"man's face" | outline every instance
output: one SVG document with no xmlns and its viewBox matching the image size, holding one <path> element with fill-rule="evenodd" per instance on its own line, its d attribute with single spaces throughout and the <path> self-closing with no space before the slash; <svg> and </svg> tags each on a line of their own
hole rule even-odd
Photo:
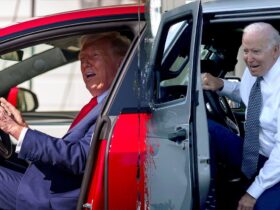
<svg viewBox="0 0 280 210">
<path fill-rule="evenodd" d="M 265 75 L 274 64 L 276 61 L 278 57 L 279 50 L 277 46 L 269 47 L 269 41 L 265 36 L 265 35 L 261 33 L 252 32 L 248 32 L 243 35 L 242 42 L 242 43 L 244 50 L 244 60 L 252 75 L 255 76 L 261 76 Z"/>
<path fill-rule="evenodd" d="M 117 72 L 119 66 L 121 62 L 121 57 L 113 54 L 109 41 L 105 39 L 97 39 L 99 40 L 92 41 L 88 40 L 82 47 L 79 57 L 81 62 L 81 70 L 83 77 L 85 83 L 87 88 L 93 97 L 101 95 L 105 91 L 109 88 Z"/>
</svg>

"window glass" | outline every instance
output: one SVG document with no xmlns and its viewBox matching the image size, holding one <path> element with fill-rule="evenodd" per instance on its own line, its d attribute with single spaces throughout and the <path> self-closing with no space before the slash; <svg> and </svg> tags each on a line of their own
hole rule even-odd
<svg viewBox="0 0 280 210">
<path fill-rule="evenodd" d="M 158 83 L 159 84 L 158 91 L 158 102 L 165 102 L 174 100 L 185 97 L 187 93 L 187 89 L 189 81 L 189 56 L 190 48 L 191 32 L 192 28 L 190 22 L 184 21 L 179 22 L 175 23 L 169 27 L 166 40 L 162 59 L 161 63 L 161 67 L 159 73 L 160 74 Z"/>
<path fill-rule="evenodd" d="M 185 21 L 181 21 L 183 22 L 179 22 L 171 26 L 167 35 L 167 37 L 164 50 L 166 51 L 166 50 L 171 44 L 172 42 L 173 44 L 177 36 L 175 35 L 181 30 L 182 30 L 181 28 L 184 24 Z"/>
<path fill-rule="evenodd" d="M 87 90 L 84 83 L 80 70 L 80 61 L 75 61 L 77 62 L 70 63 L 64 66 L 56 68 L 54 71 L 49 71 L 19 85 L 19 87 L 23 87 L 32 90 L 36 95 L 38 99 L 39 105 L 38 109 L 35 111 L 76 111 L 80 110 L 83 106 L 85 104 L 90 100 L 91 96 Z"/>
<path fill-rule="evenodd" d="M 19 49 L 16 51 L 2 55 L 0 55 L 0 72 L 3 78 L 9 78 L 9 82 L 13 80 L 17 87 L 21 87 L 32 91 L 37 97 L 39 105 L 36 111 L 77 111 L 90 100 L 91 96 L 85 86 L 80 70 L 80 63 L 78 59 L 79 46 L 78 43 L 79 36 L 53 40 L 25 48 Z M 9 87 L 8 82 L 6 87 Z"/>
<path fill-rule="evenodd" d="M 41 44 L 34 46 L 25 48 L 20 50 L 8 53 L 0 56 L 1 60 L 0 58 L 0 71 L 1 71 L 7 68 L 23 61 L 35 55 L 45 51 L 49 49 L 53 48 L 53 46 L 46 44 Z"/>
</svg>

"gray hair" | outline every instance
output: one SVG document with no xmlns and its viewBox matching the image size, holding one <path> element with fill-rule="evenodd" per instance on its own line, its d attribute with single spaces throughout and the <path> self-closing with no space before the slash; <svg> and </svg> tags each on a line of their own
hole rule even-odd
<svg viewBox="0 0 280 210">
<path fill-rule="evenodd" d="M 268 39 L 269 45 L 268 47 L 271 49 L 271 48 L 280 44 L 280 39 L 279 32 L 270 24 L 263 22 L 255 22 L 257 23 L 253 23 L 245 27 L 243 31 L 243 34 L 250 32 L 256 32 L 266 34 Z"/>
<path fill-rule="evenodd" d="M 119 32 L 115 31 L 111 32 L 108 32 L 92 34 L 84 35 L 80 38 L 80 46 L 82 47 L 85 43 L 89 41 L 92 42 L 98 40 L 105 39 L 109 41 L 111 45 L 113 53 L 120 56 L 125 56 L 126 53 L 131 43 L 130 39 L 129 39 L 125 36 L 121 35 Z"/>
</svg>

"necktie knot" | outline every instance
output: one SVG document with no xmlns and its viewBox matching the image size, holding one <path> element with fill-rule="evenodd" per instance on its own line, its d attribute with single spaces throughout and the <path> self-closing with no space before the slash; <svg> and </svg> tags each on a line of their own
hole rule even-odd
<svg viewBox="0 0 280 210">
<path fill-rule="evenodd" d="M 260 85 L 260 83 L 263 79 L 263 77 L 257 77 L 256 82 L 254 82 L 258 84 L 256 85 Z"/>
</svg>

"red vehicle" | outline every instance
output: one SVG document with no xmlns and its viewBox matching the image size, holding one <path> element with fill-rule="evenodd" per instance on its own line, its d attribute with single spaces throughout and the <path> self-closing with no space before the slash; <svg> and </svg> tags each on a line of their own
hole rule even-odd
<svg viewBox="0 0 280 210">
<path fill-rule="evenodd" d="M 243 135 L 244 109 L 240 104 L 233 104 L 225 98 L 221 97 L 214 93 L 202 91 L 200 77 L 202 71 L 208 71 L 223 78 L 230 72 L 235 72 L 236 57 L 241 41 L 240 31 L 244 26 L 253 21 L 265 19 L 280 28 L 279 20 L 280 8 L 279 2 L 273 1 L 273 8 L 262 2 L 251 4 L 246 1 L 209 2 L 201 6 L 198 2 L 193 2 L 163 13 L 158 31 L 149 18 L 154 10 L 145 5 L 134 5 L 91 9 L 69 12 L 38 18 L 0 29 L 0 96 L 7 97 L 11 89 L 17 85 L 16 96 L 12 96 L 13 101 L 22 112 L 24 117 L 30 126 L 36 129 L 51 130 L 53 135 L 60 135 L 72 122 L 77 110 L 42 110 L 40 102 L 44 100 L 43 93 L 50 93 L 54 97 L 62 94 L 60 88 L 52 89 L 53 84 L 42 78 L 44 83 L 36 93 L 23 87 L 23 83 L 32 80 L 35 87 L 37 79 L 55 72 L 67 71 L 63 67 L 78 64 L 79 39 L 82 35 L 110 31 L 118 31 L 132 40 L 131 46 L 111 87 L 109 95 L 97 121 L 83 178 L 77 209 L 108 209 L 112 210 L 137 209 L 216 209 L 215 201 L 211 200 L 209 148 L 207 118 L 211 118 L 223 124 L 239 135 Z M 0 152 L 2 158 L 0 164 L 18 170 L 23 170 L 29 164 L 15 157 L 13 140 L 1 133 L 2 142 Z M 235 209 L 233 192 L 239 183 L 228 182 L 227 176 L 222 176 L 227 193 L 226 199 L 222 194 L 220 200 L 225 202 L 226 209 Z M 56 76 L 55 81 L 61 82 L 63 78 Z M 80 94 L 84 87 L 74 89 Z M 224 37 L 231 41 L 226 43 Z M 156 37 L 153 31 L 157 31 Z M 78 102 L 72 99 L 72 103 Z"/>
<path fill-rule="evenodd" d="M 124 6 L 82 10 L 47 16 L 23 22 L 1 29 L 0 43 L 1 47 L 1 62 L 5 62 L 0 72 L 1 88 L 1 95 L 6 97 L 23 112 L 24 117 L 31 126 L 43 130 L 50 125 L 59 127 L 50 132 L 55 133 L 61 125 L 68 127 L 76 113 L 75 111 L 36 111 L 39 105 L 38 100 L 40 93 L 36 94 L 24 88 L 12 88 L 32 79 L 44 73 L 55 70 L 78 61 L 79 45 L 79 38 L 85 34 L 91 34 L 106 31 L 118 31 L 132 40 L 132 44 L 124 63 L 111 91 L 124 88 L 122 81 L 133 61 L 134 67 L 125 85 L 126 89 L 117 94 L 119 99 L 115 99 L 116 93 L 110 95 L 98 122 L 93 136 L 91 152 L 87 162 L 80 199 L 76 209 L 132 209 L 143 206 L 146 201 L 147 189 L 145 182 L 146 178 L 145 171 L 145 160 L 147 155 L 146 136 L 146 124 L 149 118 L 149 112 L 137 110 L 139 101 L 135 93 L 135 88 L 130 83 L 136 78 L 134 74 L 141 70 L 137 68 L 137 51 L 139 39 L 143 39 L 143 32 L 146 27 L 144 16 L 144 6 L 131 5 Z M 22 171 L 28 164 L 14 157 L 14 144 L 2 133 L 4 144 L 2 156 L 4 157 L 3 164 Z"/>
</svg>

